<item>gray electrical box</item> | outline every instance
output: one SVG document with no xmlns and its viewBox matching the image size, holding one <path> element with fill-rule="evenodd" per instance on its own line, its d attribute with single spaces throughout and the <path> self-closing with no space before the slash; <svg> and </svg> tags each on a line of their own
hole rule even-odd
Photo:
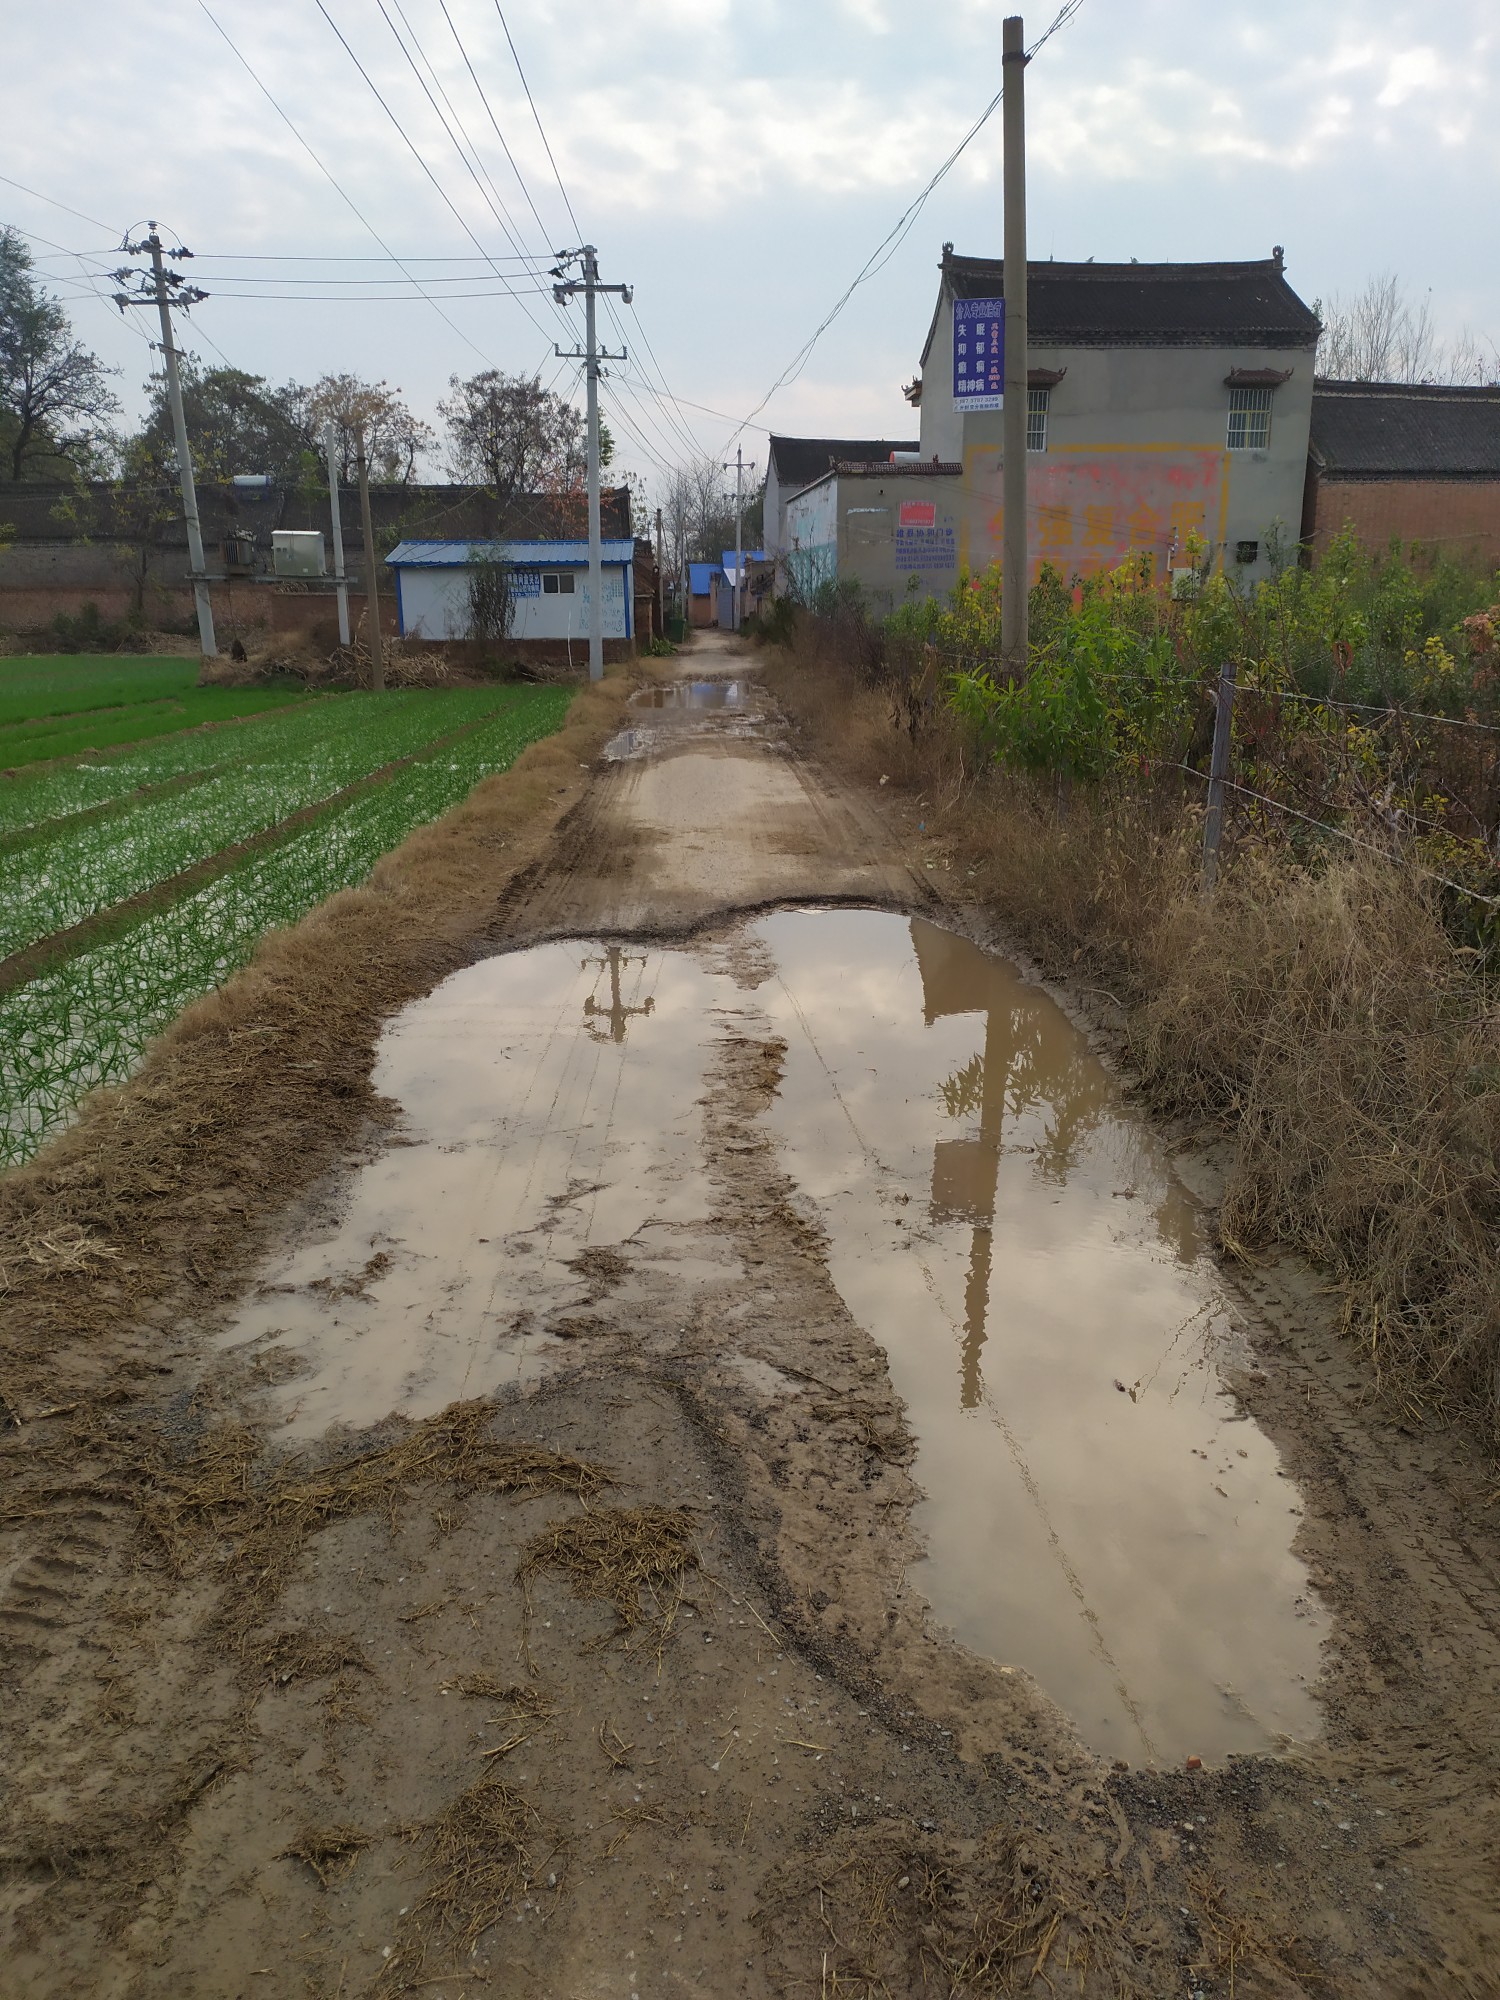
<svg viewBox="0 0 1500 2000">
<path fill-rule="evenodd" d="M 280 578 L 301 579 L 321 577 L 326 574 L 324 537 L 321 531 L 274 530 L 272 536 L 272 565 L 274 575 Z"/>
</svg>

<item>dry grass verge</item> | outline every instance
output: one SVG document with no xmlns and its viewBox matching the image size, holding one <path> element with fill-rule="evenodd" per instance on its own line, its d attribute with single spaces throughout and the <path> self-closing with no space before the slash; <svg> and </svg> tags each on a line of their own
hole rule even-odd
<svg viewBox="0 0 1500 2000">
<path fill-rule="evenodd" d="M 1285 1244 L 1318 1258 L 1340 1289 L 1346 1328 L 1362 1349 L 1376 1384 L 1416 1414 L 1477 1419 L 1492 1450 L 1500 1443 L 1500 1029 L 1492 973 L 1448 936 L 1430 886 L 1413 871 L 1364 852 L 1307 867 L 1276 846 L 1243 851 L 1226 870 L 1211 906 L 1197 894 L 1197 824 L 1151 800 L 1076 792 L 1062 815 L 1051 787 L 975 767 L 957 730 L 939 714 L 914 731 L 901 704 L 862 682 L 815 631 L 767 677 L 830 765 L 868 782 L 886 780 L 913 796 L 939 851 L 972 870 L 971 890 L 1050 972 L 1107 990 L 1123 1007 L 1129 1054 L 1154 1102 L 1167 1111 L 1215 1120 L 1234 1138 L 1234 1160 L 1220 1216 L 1230 1250 Z"/>
</svg>

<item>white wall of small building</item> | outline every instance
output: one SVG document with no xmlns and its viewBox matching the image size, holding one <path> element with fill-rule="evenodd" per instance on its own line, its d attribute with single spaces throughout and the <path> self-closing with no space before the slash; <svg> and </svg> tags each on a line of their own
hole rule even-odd
<svg viewBox="0 0 1500 2000">
<path fill-rule="evenodd" d="M 436 641 L 469 637 L 469 571 L 463 566 L 402 565 L 398 573 L 402 634 Z M 543 571 L 518 569 L 513 575 L 518 592 L 510 637 L 519 640 L 588 640 L 591 596 L 588 572 L 582 568 L 544 572 L 572 578 L 573 592 L 547 593 L 542 586 Z M 620 640 L 630 635 L 627 614 L 631 565 L 606 564 L 603 569 L 603 637 Z"/>
</svg>

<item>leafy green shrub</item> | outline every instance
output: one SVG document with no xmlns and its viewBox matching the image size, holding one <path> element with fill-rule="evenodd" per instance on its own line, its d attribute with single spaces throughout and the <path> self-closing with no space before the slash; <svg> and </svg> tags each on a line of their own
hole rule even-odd
<svg viewBox="0 0 1500 2000">
<path fill-rule="evenodd" d="M 145 653 L 151 650 L 145 634 L 143 617 L 133 609 L 122 618 L 106 620 L 96 604 L 90 600 L 84 604 L 76 616 L 59 613 L 53 620 L 51 634 L 55 641 L 55 650 L 66 653 L 113 653 L 124 652 Z"/>
</svg>

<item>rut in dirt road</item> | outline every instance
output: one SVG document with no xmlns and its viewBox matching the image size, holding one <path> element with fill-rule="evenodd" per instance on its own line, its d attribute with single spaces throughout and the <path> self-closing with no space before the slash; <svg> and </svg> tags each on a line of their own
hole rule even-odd
<svg viewBox="0 0 1500 2000">
<path fill-rule="evenodd" d="M 1346 1491 L 1401 1462 L 1342 1426 L 1343 1474 L 1308 1455 L 1294 1413 L 1332 1395 L 1302 1367 L 1303 1303 L 1249 1298 L 1210 1256 L 1208 1216 L 1059 995 L 974 943 L 943 857 L 905 839 L 887 805 L 812 764 L 737 646 L 698 642 L 682 679 L 634 698 L 557 832 L 448 969 L 372 1041 L 369 1124 L 281 1210 L 250 1284 L 176 1314 L 161 1384 L 27 1430 L 6 1518 L 10 1807 L 0 1850 L 0 1920 L 13 1990 L 28 1995 L 678 1994 L 1005 1993 L 1041 1974 L 1083 1994 L 1406 1992 L 1479 1933 L 1458 1838 L 1434 1832 L 1409 1778 L 1411 1734 L 1449 1718 L 1452 1779 L 1477 1815 L 1487 1751 L 1475 1732 L 1500 1654 L 1483 1614 L 1465 1637 L 1469 1689 L 1390 1701 L 1353 1596 L 1378 1563 L 1393 1630 L 1420 1616 L 1432 1575 L 1393 1538 L 1361 1551 Z"/>
</svg>

